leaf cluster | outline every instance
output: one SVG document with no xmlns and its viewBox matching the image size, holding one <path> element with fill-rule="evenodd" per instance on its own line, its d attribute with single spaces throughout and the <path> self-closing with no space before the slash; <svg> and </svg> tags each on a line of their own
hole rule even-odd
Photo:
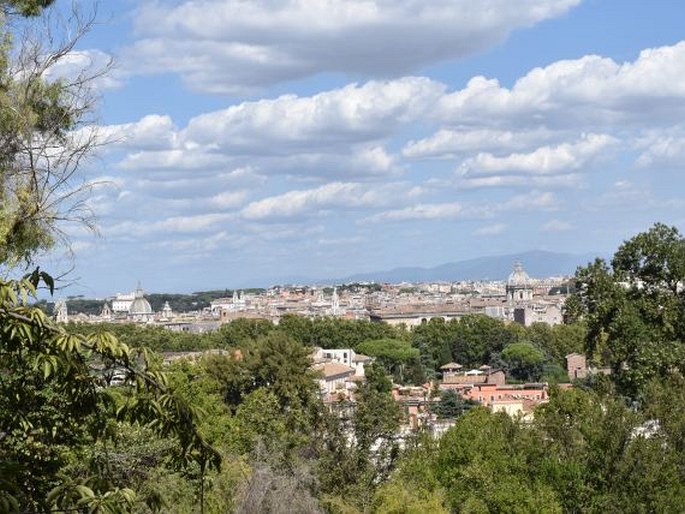
<svg viewBox="0 0 685 514">
<path fill-rule="evenodd" d="M 40 281 L 52 286 L 51 278 L 37 270 L 19 281 L 0 281 L 0 353 L 2 360 L 0 377 L 0 493 L 25 509 L 47 509 L 56 507 L 126 503 L 132 494 L 122 484 L 103 480 L 99 469 L 90 469 L 90 475 L 68 476 L 64 474 L 74 457 L 97 442 L 112 439 L 112 423 L 141 424 L 160 437 L 174 439 L 177 450 L 176 459 L 179 466 L 195 463 L 202 467 L 219 466 L 220 455 L 204 440 L 197 427 L 198 411 L 167 388 L 165 375 L 153 366 L 150 354 L 144 351 L 139 355 L 106 331 L 83 336 L 69 333 L 52 323 L 42 311 L 28 305 Z M 108 370 L 120 369 L 127 375 L 127 386 L 117 389 L 108 386 Z"/>
</svg>

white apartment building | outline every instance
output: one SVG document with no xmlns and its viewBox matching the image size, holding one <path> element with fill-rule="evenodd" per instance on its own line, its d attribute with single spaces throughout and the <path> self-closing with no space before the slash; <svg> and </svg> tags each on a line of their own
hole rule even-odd
<svg viewBox="0 0 685 514">
<path fill-rule="evenodd" d="M 132 304 L 135 299 L 135 292 L 125 294 L 117 293 L 112 301 L 111 311 L 115 313 L 128 313 L 130 308 Z"/>
<path fill-rule="evenodd" d="M 365 376 L 364 366 L 370 364 L 372 360 L 370 357 L 360 354 L 358 354 L 351 349 L 325 349 L 317 348 L 312 357 L 315 362 L 335 362 L 354 369 L 354 376 L 361 377 Z"/>
</svg>

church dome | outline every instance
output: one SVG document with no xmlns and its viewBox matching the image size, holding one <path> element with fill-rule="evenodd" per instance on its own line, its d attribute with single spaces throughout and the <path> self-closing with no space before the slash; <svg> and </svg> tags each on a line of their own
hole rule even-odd
<svg viewBox="0 0 685 514">
<path fill-rule="evenodd" d="M 129 309 L 129 314 L 133 315 L 150 314 L 152 313 L 152 308 L 150 304 L 144 297 L 144 293 L 142 288 L 138 287 L 135 293 L 135 298 L 131 305 Z"/>
<path fill-rule="evenodd" d="M 514 270 L 509 276 L 507 281 L 507 285 L 512 286 L 526 286 L 530 284 L 531 279 L 523 269 L 521 262 L 517 261 L 514 266 Z"/>
</svg>

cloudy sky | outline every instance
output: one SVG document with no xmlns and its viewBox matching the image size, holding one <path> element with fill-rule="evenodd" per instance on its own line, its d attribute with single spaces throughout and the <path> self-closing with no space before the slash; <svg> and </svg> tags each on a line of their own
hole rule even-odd
<svg viewBox="0 0 685 514">
<path fill-rule="evenodd" d="M 87 179 L 107 182 L 95 190 L 89 203 L 98 216 L 99 236 L 70 228 L 79 284 L 71 294 L 102 295 L 133 289 L 139 279 L 147 291 L 188 291 L 269 283 L 274 277 L 303 276 L 323 278 L 401 266 L 432 266 L 473 257 L 539 249 L 578 253 L 612 251 L 621 241 L 659 221 L 685 228 L 685 52 L 684 7 L 676 0 L 112 0 L 100 2 L 98 25 L 83 39 L 65 67 L 115 58 L 116 69 L 97 84 L 102 97 L 97 115 L 99 132 L 110 142 L 82 170 Z"/>
</svg>

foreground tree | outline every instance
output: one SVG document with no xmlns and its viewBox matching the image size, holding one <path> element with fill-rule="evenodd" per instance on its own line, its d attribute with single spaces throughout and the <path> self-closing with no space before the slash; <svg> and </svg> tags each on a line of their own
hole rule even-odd
<svg viewBox="0 0 685 514">
<path fill-rule="evenodd" d="M 219 465 L 220 457 L 204 439 L 197 427 L 197 414 L 193 407 L 166 387 L 165 376 L 153 367 L 147 354 L 142 353 L 139 359 L 134 352 L 107 333 L 96 333 L 86 337 L 69 334 L 53 324 L 41 311 L 28 305 L 40 280 L 52 285 L 51 278 L 40 272 L 34 272 L 21 281 L 0 281 L 0 353 L 3 357 L 0 377 L 0 509 L 8 511 L 45 511 L 77 508 L 125 510 L 133 505 L 137 496 L 127 483 L 108 480 L 107 462 L 90 462 L 78 472 L 69 472 L 71 465 L 82 460 L 95 443 L 111 439 L 115 434 L 113 427 L 117 422 L 141 424 L 162 437 L 170 438 L 179 451 L 175 453 L 176 462 L 181 466 L 193 463 L 203 470 Z M 128 385 L 118 388 L 108 387 L 107 378 L 109 369 L 124 370 Z"/>
<path fill-rule="evenodd" d="M 577 271 L 575 281 L 577 290 L 572 301 L 576 314 L 587 322 L 586 351 L 594 360 L 610 365 L 620 392 L 636 397 L 652 378 L 665 376 L 675 369 L 685 372 L 685 292 L 682 287 L 685 282 L 685 240 L 676 228 L 657 223 L 649 231 L 637 235 L 620 246 L 609 265 L 602 258 Z"/>
<path fill-rule="evenodd" d="M 565 392 L 553 391 L 551 401 L 537 409 L 533 432 L 540 445 L 538 454 L 531 452 L 537 462 L 533 468 L 540 471 L 544 480 L 554 488 L 566 512 L 678 512 L 685 500 L 685 489 L 682 482 L 682 460 L 679 464 L 678 450 L 658 427 L 659 423 L 646 413 L 630 408 L 610 390 L 604 393 L 579 390 Z"/>
<path fill-rule="evenodd" d="M 501 413 L 493 414 L 480 406 L 460 417 L 455 426 L 439 441 L 439 449 L 433 463 L 433 468 L 439 484 L 443 487 L 452 509 L 461 512 L 530 512 L 549 513 L 562 512 L 553 489 L 530 471 L 529 460 L 533 446 L 528 444 L 528 434 L 506 414 Z"/>
<path fill-rule="evenodd" d="M 325 424 L 316 442 L 318 477 L 324 501 L 332 512 L 366 512 L 371 506 L 375 489 L 386 480 L 393 469 L 400 454 L 400 449 L 397 439 L 400 423 L 400 410 L 392 395 L 392 383 L 380 364 L 375 363 L 366 367 L 366 382 L 362 384 L 356 394 L 356 406 L 349 411 L 324 417 Z"/>
<path fill-rule="evenodd" d="M 12 267 L 22 263 L 30 263 L 37 252 L 48 250 L 63 238 L 62 223 L 73 221 L 92 227 L 92 217 L 86 202 L 93 185 L 80 177 L 78 172 L 97 144 L 96 130 L 87 128 L 94 99 L 92 87 L 94 79 L 106 71 L 107 65 L 102 69 L 88 68 L 70 77 L 54 78 L 55 67 L 70 54 L 77 42 L 91 27 L 93 19 L 74 12 L 71 19 L 64 21 L 69 29 L 60 34 L 58 17 L 37 17 L 53 0 L 6 0 L 0 2 L 0 30 L 4 44 L 0 50 L 0 266 Z M 36 16 L 31 21 L 20 20 L 19 15 Z"/>
</svg>

